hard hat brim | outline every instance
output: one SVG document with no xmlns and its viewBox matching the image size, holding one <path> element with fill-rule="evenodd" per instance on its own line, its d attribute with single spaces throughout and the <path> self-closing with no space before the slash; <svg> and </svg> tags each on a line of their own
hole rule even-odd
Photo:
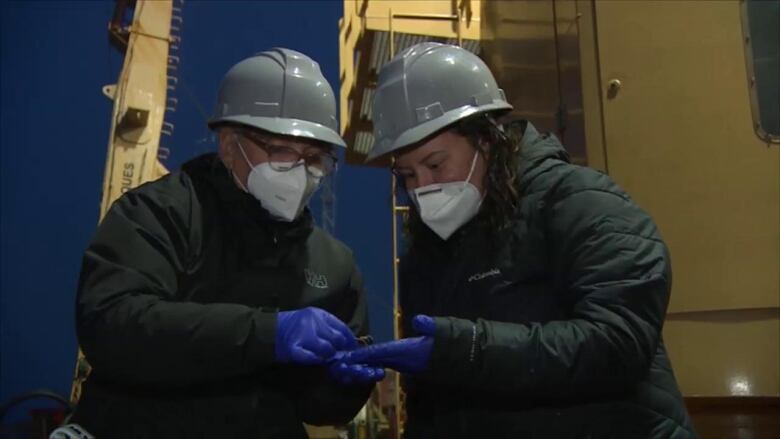
<svg viewBox="0 0 780 439">
<path fill-rule="evenodd" d="M 209 127 L 212 128 L 216 125 L 227 122 L 236 123 L 258 128 L 275 134 L 313 139 L 344 148 L 346 147 L 344 140 L 333 130 L 323 125 L 308 121 L 298 119 L 274 117 L 257 117 L 246 115 L 232 115 L 213 119 L 208 122 Z"/>
<path fill-rule="evenodd" d="M 514 107 L 508 103 L 500 101 L 496 103 L 478 106 L 466 105 L 452 110 L 437 118 L 421 124 L 405 131 L 393 141 L 387 141 L 382 144 L 375 144 L 364 161 L 367 163 L 393 152 L 414 144 L 421 141 L 435 133 L 460 120 L 468 117 L 474 114 L 502 110 L 510 110 Z"/>
</svg>

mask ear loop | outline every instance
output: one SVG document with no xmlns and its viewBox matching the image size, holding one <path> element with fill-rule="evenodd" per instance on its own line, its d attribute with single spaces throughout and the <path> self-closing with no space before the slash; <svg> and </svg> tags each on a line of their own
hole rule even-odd
<svg viewBox="0 0 780 439">
<path fill-rule="evenodd" d="M 464 183 L 464 191 L 465 189 L 465 185 L 471 184 L 473 185 L 470 181 L 476 166 L 476 159 L 480 153 L 479 149 L 475 148 L 475 153 L 468 176 Z M 480 194 L 480 205 L 484 199 L 486 195 L 486 191 L 483 193 L 477 189 Z M 486 117 L 494 123 L 496 122 L 489 116 Z"/>
<path fill-rule="evenodd" d="M 511 140 L 507 137 L 506 133 L 505 128 L 503 124 L 498 124 L 498 123 L 494 117 L 489 114 L 485 114 L 486 119 L 496 128 L 500 136 L 501 136 L 504 141 L 508 142 Z"/>
<path fill-rule="evenodd" d="M 475 168 L 477 156 L 479 155 L 480 151 L 476 149 L 475 154 L 472 163 L 468 178 L 467 179 L 464 183 L 464 191 L 466 186 L 466 185 L 471 184 L 476 189 L 480 196 L 480 204 L 481 204 L 485 197 L 486 193 L 481 193 L 470 181 Z"/>
<path fill-rule="evenodd" d="M 246 155 L 242 145 L 238 138 L 238 134 L 232 132 L 234 140 L 238 146 L 239 149 L 245 161 L 249 167 L 250 171 L 253 167 L 251 163 Z M 234 172 L 232 168 L 230 170 L 232 176 L 234 180 L 239 186 L 242 190 L 248 193 L 248 189 L 237 177 Z"/>
<path fill-rule="evenodd" d="M 470 183 L 471 178 L 473 175 L 474 169 L 475 171 L 476 160 L 479 154 L 479 150 L 475 150 L 475 153 L 473 158 L 472 161 L 469 173 L 466 180 L 465 179 L 464 183 Z"/>
</svg>

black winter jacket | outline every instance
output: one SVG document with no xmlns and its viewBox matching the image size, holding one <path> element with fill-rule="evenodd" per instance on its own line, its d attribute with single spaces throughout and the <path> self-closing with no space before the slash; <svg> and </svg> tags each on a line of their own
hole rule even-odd
<svg viewBox="0 0 780 439">
<path fill-rule="evenodd" d="M 128 192 L 112 205 L 85 254 L 77 299 L 77 330 L 79 342 L 92 368 L 73 420 L 100 438 L 149 438 L 200 437 L 227 438 L 306 437 L 302 422 L 313 424 L 347 423 L 360 410 L 371 390 L 371 386 L 343 387 L 330 380 L 323 368 L 274 364 L 276 311 L 315 306 L 327 310 L 348 324 L 357 335 L 367 335 L 368 327 L 364 290 L 350 250 L 313 224 L 309 210 L 293 223 L 274 222 L 256 199 L 237 188 L 220 160 L 212 154 L 193 159 L 182 170 Z"/>
<path fill-rule="evenodd" d="M 520 207 L 508 229 L 491 238 L 476 219 L 465 226 L 446 242 L 424 236 L 431 245 L 414 245 L 402 260 L 400 297 L 407 335 L 411 335 L 408 322 L 417 313 L 437 316 L 434 345 L 428 372 L 406 380 L 408 420 L 406 438 L 689 438 L 695 436 L 667 356 L 661 333 L 671 288 L 671 268 L 668 250 L 651 218 L 607 176 L 592 169 L 572 165 L 556 138 L 540 135 L 530 124 L 524 126 L 519 187 L 522 194 Z"/>
</svg>

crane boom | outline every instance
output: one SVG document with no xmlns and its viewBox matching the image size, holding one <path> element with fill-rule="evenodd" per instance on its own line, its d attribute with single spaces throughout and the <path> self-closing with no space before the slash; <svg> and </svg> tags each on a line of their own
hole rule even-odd
<svg viewBox="0 0 780 439">
<path fill-rule="evenodd" d="M 179 59 L 169 53 L 179 43 L 179 37 L 175 34 L 181 21 L 180 8 L 174 5 L 172 0 L 138 0 L 134 2 L 118 0 L 114 17 L 109 27 L 111 41 L 118 44 L 126 53 L 117 84 L 103 86 L 103 93 L 114 102 L 100 207 L 101 221 L 114 201 L 127 191 L 143 183 L 159 178 L 168 172 L 159 160 L 161 134 L 172 134 L 172 125 L 165 121 L 166 112 L 175 111 L 177 101 L 167 93 L 175 87 L 175 76 L 168 74 L 174 72 Z M 79 400 L 82 384 L 91 370 L 80 349 L 71 392 L 71 400 L 75 402 Z M 123 27 L 119 21 L 131 3 L 135 3 L 133 19 L 129 26 Z"/>
</svg>

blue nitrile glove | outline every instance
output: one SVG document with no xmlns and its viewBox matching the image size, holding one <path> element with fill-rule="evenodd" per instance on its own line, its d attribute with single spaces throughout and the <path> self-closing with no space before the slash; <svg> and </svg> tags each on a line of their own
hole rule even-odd
<svg viewBox="0 0 780 439">
<path fill-rule="evenodd" d="M 419 314 L 414 317 L 412 324 L 413 328 L 418 334 L 422 335 L 431 336 L 435 335 L 435 320 L 431 317 L 423 314 Z"/>
<path fill-rule="evenodd" d="M 275 345 L 275 360 L 284 363 L 293 363 L 307 365 L 324 364 L 339 351 L 355 349 L 358 345 L 357 341 L 349 328 L 336 317 L 324 310 L 312 307 L 297 310 L 279 312 L 277 318 Z"/>
<path fill-rule="evenodd" d="M 343 385 L 360 384 L 370 384 L 384 379 L 385 375 L 384 369 L 380 367 L 372 367 L 360 364 L 347 364 L 344 360 L 344 356 L 348 353 L 344 351 L 338 352 L 330 359 L 328 369 L 331 376 L 338 382 Z"/>
<path fill-rule="evenodd" d="M 435 322 L 430 316 L 418 315 L 413 320 L 413 329 L 424 336 L 403 339 L 369 346 L 346 353 L 343 360 L 348 364 L 357 364 L 377 367 L 390 368 L 402 373 L 418 373 L 427 369 L 433 344 L 433 335 L 435 331 Z"/>
</svg>

